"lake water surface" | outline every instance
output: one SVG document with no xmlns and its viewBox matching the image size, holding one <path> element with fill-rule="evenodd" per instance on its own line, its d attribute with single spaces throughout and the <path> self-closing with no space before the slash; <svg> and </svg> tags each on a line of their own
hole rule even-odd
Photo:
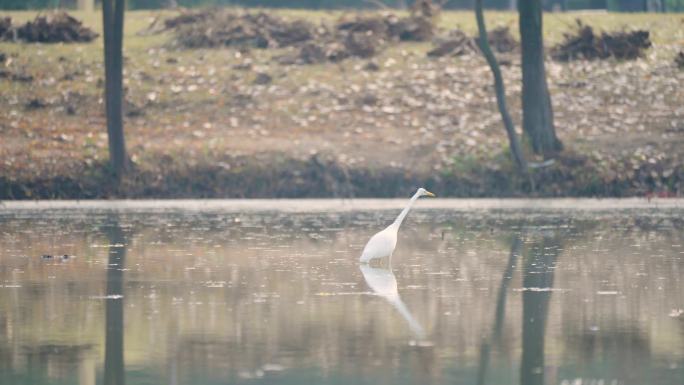
<svg viewBox="0 0 684 385">
<path fill-rule="evenodd" d="M 360 266 L 357 260 L 368 238 L 391 222 L 406 201 L 383 201 L 215 201 L 56 203 L 7 203 L 0 207 L 0 384 L 186 384 L 197 385 L 220 384 L 643 384 L 682 385 L 684 377 L 684 201 L 476 201 L 420 200 L 403 225 L 393 259 L 374 266 Z"/>
</svg>

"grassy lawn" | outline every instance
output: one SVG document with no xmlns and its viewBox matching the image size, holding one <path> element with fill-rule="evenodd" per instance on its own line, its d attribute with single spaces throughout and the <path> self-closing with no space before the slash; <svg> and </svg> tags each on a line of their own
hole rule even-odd
<svg viewBox="0 0 684 385">
<path fill-rule="evenodd" d="M 369 60 L 355 58 L 336 63 L 309 65 L 279 65 L 276 59 L 289 49 L 239 51 L 233 48 L 184 50 L 172 47 L 172 33 L 141 34 L 155 18 L 173 14 L 168 12 L 127 12 L 124 44 L 127 146 L 136 170 L 127 187 L 129 196 L 253 196 L 249 189 L 259 185 L 260 197 L 282 188 L 283 180 L 305 175 L 322 162 L 325 171 L 312 182 L 302 177 L 307 188 L 343 178 L 359 195 L 390 194 L 389 190 L 365 189 L 374 174 L 379 181 L 398 179 L 397 188 L 416 180 L 443 184 L 447 195 L 489 195 L 521 193 L 512 180 L 503 191 L 494 179 L 510 176 L 505 135 L 496 110 L 488 68 L 478 55 L 434 59 L 425 57 L 432 43 L 398 43 L 390 46 L 373 59 L 380 71 L 363 70 Z M 673 58 L 684 45 L 684 16 L 668 14 L 546 13 L 544 28 L 547 47 L 559 43 L 578 18 L 600 30 L 649 29 L 654 46 L 637 61 L 546 62 L 558 132 L 566 147 L 567 159 L 539 176 L 550 180 L 547 195 L 584 194 L 639 194 L 655 191 L 680 192 L 684 135 L 684 72 L 675 67 Z M 32 82 L 0 78 L 0 197 L 122 195 L 122 191 L 96 190 L 89 195 L 84 192 L 106 179 L 106 134 L 102 100 L 102 38 L 86 44 L 46 44 L 0 43 L 0 52 L 8 56 L 3 68 L 12 73 L 32 76 Z M 501 55 L 509 100 L 516 124 L 520 126 L 520 75 L 518 54 Z M 444 12 L 437 21 L 442 29 L 459 28 L 472 35 L 476 28 L 471 12 Z M 316 23 L 334 23 L 343 13 L 323 11 L 276 10 L 271 12 L 290 18 L 303 18 Z M 494 12 L 486 14 L 490 28 L 506 24 L 517 38 L 516 14 Z M 87 26 L 101 33 L 101 14 L 73 12 Z M 34 18 L 35 12 L 4 12 L 17 23 Z M 328 187 L 319 195 L 344 194 L 340 187 Z M 265 85 L 253 82 L 262 73 L 273 79 Z M 460 187 L 451 186 L 446 180 L 458 181 Z M 271 195 L 298 195 L 276 192 Z"/>
</svg>

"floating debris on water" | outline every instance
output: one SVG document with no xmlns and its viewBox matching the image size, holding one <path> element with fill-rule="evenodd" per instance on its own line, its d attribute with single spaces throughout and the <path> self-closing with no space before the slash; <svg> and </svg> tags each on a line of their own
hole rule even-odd
<svg viewBox="0 0 684 385">
<path fill-rule="evenodd" d="M 225 287 L 226 282 L 224 281 L 208 281 L 205 283 L 205 287 L 212 288 L 221 288 Z"/>
<path fill-rule="evenodd" d="M 600 295 L 618 295 L 619 293 L 619 291 L 597 291 L 597 294 Z"/>
<path fill-rule="evenodd" d="M 265 364 L 262 366 L 262 370 L 265 372 L 271 372 L 282 371 L 286 368 L 282 365 L 278 364 Z"/>
<path fill-rule="evenodd" d="M 534 292 L 558 292 L 567 291 L 567 289 L 558 288 L 546 287 L 525 287 L 523 288 L 519 288 L 513 289 L 513 291 L 518 292 L 523 292 L 527 291 Z"/>
<path fill-rule="evenodd" d="M 121 299 L 125 296 L 122 295 L 114 294 L 113 295 L 99 296 L 92 296 L 88 298 L 93 299 L 110 299 L 114 300 L 117 299 Z"/>
<path fill-rule="evenodd" d="M 416 347 L 432 347 L 435 345 L 434 342 L 426 340 L 410 340 L 408 343 L 409 346 Z"/>
</svg>

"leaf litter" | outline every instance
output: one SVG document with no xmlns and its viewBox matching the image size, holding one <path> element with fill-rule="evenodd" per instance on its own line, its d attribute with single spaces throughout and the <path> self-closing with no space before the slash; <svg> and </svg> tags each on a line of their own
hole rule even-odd
<svg viewBox="0 0 684 385">
<path fill-rule="evenodd" d="M 272 59 L 300 49 L 316 39 L 282 47 L 271 32 L 266 50 L 234 45 L 224 50 L 177 50 L 164 46 L 152 47 L 134 57 L 127 66 L 128 101 L 144 113 L 144 119 L 134 113 L 127 117 L 127 129 L 137 133 L 128 141 L 146 189 L 130 186 L 129 194 L 163 194 L 186 197 L 192 191 L 169 190 L 183 183 L 211 196 L 242 196 L 297 195 L 317 184 L 325 187 L 323 194 L 360 194 L 359 185 L 368 182 L 374 193 L 383 194 L 398 190 L 397 184 L 424 179 L 460 195 L 491 195 L 493 179 L 511 177 L 505 155 L 506 141 L 496 109 L 488 66 L 476 51 L 467 51 L 459 56 L 425 57 L 430 43 L 422 43 L 421 50 L 406 50 L 396 35 L 373 57 L 354 57 L 332 64 L 321 63 L 323 70 L 286 66 Z M 684 175 L 681 147 L 684 133 L 681 83 L 683 74 L 672 63 L 672 54 L 666 53 L 628 61 L 600 60 L 546 61 L 557 130 L 569 149 L 555 165 L 538 173 L 547 182 L 545 195 L 678 194 Z M 103 119 L 96 66 L 76 60 L 60 61 L 52 57 L 50 71 L 19 57 L 3 69 L 8 74 L 28 73 L 35 86 L 22 86 L 18 94 L 4 95 L 6 120 L 0 128 L 8 141 L 1 149 L 3 162 L 0 167 L 12 186 L 30 186 L 24 181 L 69 174 L 82 175 L 87 168 L 106 162 L 106 137 L 101 130 Z M 518 57 L 510 55 L 511 65 L 503 69 L 515 120 L 519 125 L 520 71 Z M 388 30 L 387 26 L 361 21 L 364 15 L 350 15 L 335 22 L 346 34 Z M 66 98 L 61 91 L 81 83 L 77 108 L 66 114 Z M 99 197 L 107 191 L 80 181 L 82 190 Z M 49 189 L 43 184 L 26 187 L 33 195 Z M 242 174 L 245 178 L 237 189 L 232 175 Z M 61 140 L 54 121 L 71 140 Z M 255 174 L 272 181 L 258 186 Z M 369 183 L 374 174 L 384 186 Z M 499 189 L 498 194 L 516 194 L 513 190 Z M 46 153 L 51 161 L 34 161 Z M 365 170 L 382 170 L 386 178 Z M 190 183 L 205 172 L 207 178 Z M 671 48 L 659 46 L 651 51 Z"/>
</svg>

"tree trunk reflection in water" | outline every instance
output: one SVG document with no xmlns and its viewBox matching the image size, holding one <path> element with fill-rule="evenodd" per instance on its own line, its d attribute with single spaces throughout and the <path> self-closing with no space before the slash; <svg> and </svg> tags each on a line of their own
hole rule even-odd
<svg viewBox="0 0 684 385">
<path fill-rule="evenodd" d="M 522 243 L 520 237 L 516 236 L 514 237 L 508 262 L 502 277 L 501 283 L 497 297 L 495 316 L 495 320 L 490 341 L 483 339 L 481 346 L 477 378 L 477 384 L 481 385 L 485 384 L 486 373 L 489 365 L 490 352 L 492 344 L 498 344 L 501 334 L 505 312 L 508 287 L 516 266 Z"/>
<path fill-rule="evenodd" d="M 116 218 L 105 230 L 109 241 L 109 253 L 107 270 L 106 293 L 106 325 L 105 350 L 104 385 L 124 385 L 124 360 L 123 351 L 124 324 L 123 269 L 125 265 L 126 249 L 126 242 L 124 234 Z"/>
<path fill-rule="evenodd" d="M 523 281 L 523 316 L 522 351 L 520 374 L 520 385 L 544 385 L 544 356 L 545 328 L 554 279 L 555 264 L 561 249 L 558 238 L 545 236 L 541 242 L 533 242 L 524 260 Z"/>
<path fill-rule="evenodd" d="M 545 236 L 541 242 L 533 241 L 524 257 L 523 284 L 523 331 L 520 385 L 544 385 L 544 343 L 545 327 L 554 276 L 554 267 L 561 249 L 559 241 L 556 237 Z M 482 385 L 486 384 L 486 376 L 490 360 L 491 346 L 499 343 L 505 317 L 505 311 L 508 287 L 520 256 L 522 247 L 521 237 L 516 236 L 513 241 L 507 265 L 503 274 L 497 298 L 494 324 L 490 339 L 483 339 L 480 352 L 477 379 L 477 384 Z"/>
</svg>

